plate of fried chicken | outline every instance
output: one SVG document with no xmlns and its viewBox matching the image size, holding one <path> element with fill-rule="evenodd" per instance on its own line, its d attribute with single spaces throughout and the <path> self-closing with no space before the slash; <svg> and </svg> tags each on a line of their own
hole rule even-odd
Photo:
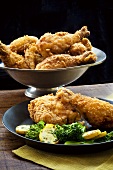
<svg viewBox="0 0 113 170">
<path fill-rule="evenodd" d="M 64 87 L 60 87 L 62 88 L 59 88 L 55 95 L 53 94 L 44 95 L 31 100 L 26 101 L 18 104 L 12 107 L 5 112 L 3 118 L 3 123 L 6 128 L 12 133 L 16 135 L 21 138 L 25 139 L 26 144 L 27 144 L 38 149 L 47 151 L 51 152 L 62 153 L 75 153 L 73 154 L 82 153 L 95 152 L 104 150 L 109 149 L 113 147 L 113 102 L 108 100 L 99 99 L 95 97 L 91 97 L 89 96 L 83 95 L 80 93 L 74 93 L 70 90 Z M 53 144 L 41 141 L 28 138 L 23 135 L 16 133 L 15 129 L 19 125 L 31 125 L 38 122 L 43 121 L 47 124 L 53 125 L 57 125 L 61 126 L 65 124 L 65 125 L 72 124 L 75 122 L 79 122 L 82 120 L 86 121 L 85 122 L 87 127 L 87 132 L 90 128 L 93 129 L 97 129 L 97 132 L 101 130 L 105 132 L 101 133 L 101 138 L 105 139 L 102 134 L 106 134 L 111 131 L 109 140 L 105 141 L 89 143 L 74 143 L 66 145 L 62 143 Z"/>
</svg>

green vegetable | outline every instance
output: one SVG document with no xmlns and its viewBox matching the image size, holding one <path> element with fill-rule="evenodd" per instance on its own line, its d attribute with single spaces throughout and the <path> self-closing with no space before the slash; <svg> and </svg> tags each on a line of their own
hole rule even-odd
<svg viewBox="0 0 113 170">
<path fill-rule="evenodd" d="M 107 141 L 113 140 L 113 131 L 112 131 L 108 133 L 107 132 L 106 139 L 107 137 Z"/>
<path fill-rule="evenodd" d="M 85 126 L 78 122 L 74 122 L 76 123 L 68 124 L 64 124 L 61 126 L 57 124 L 56 126 L 55 124 L 55 129 L 54 133 L 59 141 L 60 143 L 64 143 L 65 145 L 69 145 L 86 144 L 99 143 L 113 140 L 113 131 L 109 132 L 106 136 L 99 138 L 91 140 L 92 139 L 88 140 L 84 139 L 82 136 L 83 133 L 86 132 L 86 126 Z M 46 125 L 44 121 L 41 121 L 36 124 L 30 125 L 30 129 L 26 132 L 25 137 L 36 140 L 39 140 L 39 134 L 40 132 L 45 126 Z"/>
<path fill-rule="evenodd" d="M 100 142 L 98 143 L 103 142 L 104 142 L 113 140 L 113 131 L 112 131 L 108 133 L 107 134 L 107 135 L 101 138 L 95 139 L 94 142 Z"/>
<path fill-rule="evenodd" d="M 91 144 L 95 142 L 92 140 L 88 140 L 86 141 L 82 141 L 78 142 L 74 141 L 67 141 L 63 144 L 68 145 L 73 145 L 86 144 Z"/>
<path fill-rule="evenodd" d="M 25 137 L 30 138 L 35 140 L 39 140 L 39 134 L 42 128 L 43 129 L 45 125 L 46 124 L 42 121 L 40 121 L 36 124 L 32 124 L 30 127 L 30 128 L 25 135 Z"/>
<path fill-rule="evenodd" d="M 84 140 L 82 136 L 82 134 L 86 131 L 86 127 L 79 123 L 80 122 L 74 122 L 76 123 L 68 124 L 69 125 L 63 124 L 62 126 L 58 125 L 56 125 L 56 128 L 54 133 L 55 133 L 60 142 L 64 142 L 63 143 L 67 141 L 82 141 Z"/>
</svg>

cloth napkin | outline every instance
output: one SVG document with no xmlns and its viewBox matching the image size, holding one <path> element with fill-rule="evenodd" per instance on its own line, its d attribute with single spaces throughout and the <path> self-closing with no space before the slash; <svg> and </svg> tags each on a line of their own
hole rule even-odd
<svg viewBox="0 0 113 170">
<path fill-rule="evenodd" d="M 92 170 L 113 170 L 113 148 L 111 149 L 96 153 L 80 154 L 75 155 L 77 154 L 70 155 L 66 154 L 60 154 L 42 151 L 31 147 L 26 145 L 25 145 L 21 147 L 12 151 L 12 152 L 20 157 L 31 161 L 44 166 L 50 168 L 54 170 Z M 107 99 L 113 100 L 113 94 L 109 96 L 108 95 Z"/>
<path fill-rule="evenodd" d="M 88 154 L 72 155 L 56 154 L 48 152 L 41 151 L 33 148 L 26 145 L 23 146 L 13 151 L 11 151 L 22 158 L 29 160 L 36 163 L 52 169 L 57 170 L 95 170 L 113 170 L 113 149 L 108 150 L 101 152 Z"/>
</svg>

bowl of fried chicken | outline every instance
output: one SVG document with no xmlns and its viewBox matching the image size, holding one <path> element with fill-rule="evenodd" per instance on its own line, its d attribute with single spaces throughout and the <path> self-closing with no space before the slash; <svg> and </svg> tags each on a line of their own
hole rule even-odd
<svg viewBox="0 0 113 170">
<path fill-rule="evenodd" d="M 79 30 L 75 31 L 75 33 L 63 32 L 62 31 L 54 33 L 46 33 L 39 38 L 34 36 L 25 35 L 14 40 L 8 45 L 7 45 L 0 41 L 0 58 L 2 62 L 0 68 L 5 70 L 10 76 L 18 82 L 28 87 L 25 92 L 25 95 L 31 98 L 34 98 L 41 95 L 56 91 L 59 87 L 67 85 L 76 80 L 84 74 L 88 68 L 102 63 L 106 58 L 106 54 L 101 50 L 92 46 L 91 42 L 88 38 L 90 32 L 87 27 L 88 26 L 84 26 Z"/>
</svg>

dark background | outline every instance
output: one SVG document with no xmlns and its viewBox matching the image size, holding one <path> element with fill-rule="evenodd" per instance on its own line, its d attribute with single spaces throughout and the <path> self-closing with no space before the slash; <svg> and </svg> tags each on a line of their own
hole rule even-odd
<svg viewBox="0 0 113 170">
<path fill-rule="evenodd" d="M 89 38 L 93 46 L 102 50 L 106 53 L 107 57 L 106 61 L 100 65 L 89 68 L 84 75 L 74 82 L 69 85 L 80 85 L 102 83 L 106 83 L 113 82 L 113 23 L 113 9 L 112 0 L 100 0 L 90 1 L 84 0 L 86 1 L 80 0 L 47 0 L 17 1 L 8 1 L 4 0 L 0 6 L 0 39 L 3 43 L 8 44 L 15 39 L 24 35 L 33 35 L 38 37 L 38 38 L 46 32 L 54 33 L 58 31 L 67 31 L 73 33 L 80 28 L 85 25 L 87 26 L 90 32 L 90 36 Z M 0 70 L 0 89 L 8 89 L 27 88 L 14 80 L 2 70 Z"/>
</svg>

